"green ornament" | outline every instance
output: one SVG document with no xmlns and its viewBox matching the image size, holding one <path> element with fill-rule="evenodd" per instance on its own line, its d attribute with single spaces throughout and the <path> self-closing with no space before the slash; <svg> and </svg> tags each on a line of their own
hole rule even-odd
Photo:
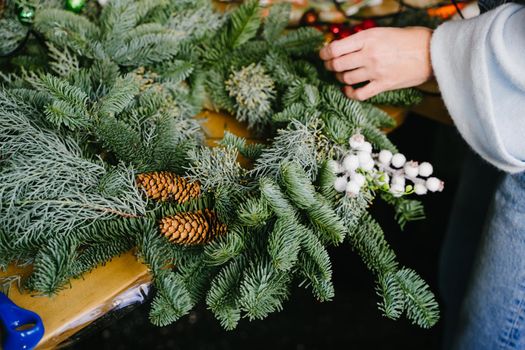
<svg viewBox="0 0 525 350">
<path fill-rule="evenodd" d="M 20 9 L 20 10 L 18 14 L 19 21 L 25 24 L 31 24 L 33 21 L 35 15 L 35 11 L 33 7 L 25 6 Z"/>
<path fill-rule="evenodd" d="M 73 12 L 78 13 L 83 9 L 86 3 L 86 0 L 66 0 L 66 9 Z"/>
</svg>

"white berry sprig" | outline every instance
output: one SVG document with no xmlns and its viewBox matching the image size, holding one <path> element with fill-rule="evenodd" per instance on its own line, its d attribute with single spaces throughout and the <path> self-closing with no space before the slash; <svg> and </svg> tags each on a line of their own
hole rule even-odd
<svg viewBox="0 0 525 350">
<path fill-rule="evenodd" d="M 390 150 L 383 150 L 374 154 L 371 143 L 367 142 L 364 136 L 360 134 L 355 134 L 349 140 L 350 151 L 339 161 L 332 159 L 329 163 L 330 168 L 337 177 L 334 183 L 334 188 L 339 192 L 345 192 L 348 197 L 356 197 L 365 186 L 371 189 L 389 192 L 396 197 L 414 193 L 418 195 L 423 195 L 429 192 L 441 192 L 444 188 L 444 182 L 435 177 L 430 177 L 433 172 L 433 166 L 427 162 L 408 161 L 402 153 L 393 154 Z"/>
</svg>

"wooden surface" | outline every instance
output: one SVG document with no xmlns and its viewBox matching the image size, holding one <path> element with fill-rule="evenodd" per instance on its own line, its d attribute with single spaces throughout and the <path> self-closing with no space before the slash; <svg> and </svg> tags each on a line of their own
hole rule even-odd
<svg viewBox="0 0 525 350">
<path fill-rule="evenodd" d="M 9 296 L 16 304 L 24 308 L 37 312 L 43 320 L 45 333 L 37 349 L 51 349 L 98 318 L 126 301 L 124 298 L 129 298 L 129 292 L 146 286 L 151 282 L 146 266 L 138 262 L 134 255 L 130 252 L 114 259 L 109 263 L 96 269 L 88 274 L 84 275 L 82 279 L 73 280 L 68 288 L 53 297 L 45 297 L 28 294 L 22 294 L 15 288 L 11 289 Z M 5 274 L 13 273 L 13 270 L 8 270 Z"/>
</svg>

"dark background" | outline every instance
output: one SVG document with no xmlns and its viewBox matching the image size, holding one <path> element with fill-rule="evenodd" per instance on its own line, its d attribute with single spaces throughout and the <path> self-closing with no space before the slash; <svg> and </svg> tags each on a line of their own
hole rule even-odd
<svg viewBox="0 0 525 350">
<path fill-rule="evenodd" d="M 224 331 L 205 306 L 201 305 L 187 316 L 170 326 L 161 328 L 151 325 L 148 319 L 149 303 L 108 317 L 81 333 L 77 341 L 69 346 L 73 349 L 147 349 L 151 350 L 176 349 L 208 350 L 223 349 L 291 349 L 298 350 L 321 349 L 404 349 L 418 349 L 432 350 L 440 348 L 442 321 L 432 329 L 424 330 L 412 325 L 404 317 L 395 322 L 382 317 L 376 306 L 378 299 L 375 294 L 373 280 L 358 256 L 346 245 L 330 250 L 333 265 L 336 296 L 332 302 L 320 303 L 305 289 L 295 288 L 283 311 L 272 315 L 262 321 L 242 320 L 235 331 Z M 391 138 L 408 159 L 431 162 L 434 166 L 436 175 L 446 181 L 445 192 L 423 196 L 427 216 L 426 220 L 409 223 L 402 232 L 394 221 L 392 208 L 378 200 L 372 209 L 374 215 L 380 222 L 402 265 L 413 268 L 421 274 L 439 296 L 437 279 L 440 246 L 444 236 L 457 182 L 462 155 L 463 144 L 454 128 L 442 125 L 415 115 L 410 115 L 403 126 L 390 134 Z"/>
</svg>

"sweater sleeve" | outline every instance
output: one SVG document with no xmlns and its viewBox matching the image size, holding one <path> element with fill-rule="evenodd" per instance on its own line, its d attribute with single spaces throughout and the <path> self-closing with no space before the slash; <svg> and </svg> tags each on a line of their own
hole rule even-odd
<svg viewBox="0 0 525 350">
<path fill-rule="evenodd" d="M 486 160 L 504 171 L 513 173 L 525 171 L 525 7 L 517 4 L 506 4 L 475 18 L 467 20 L 446 22 L 436 29 L 432 37 L 431 48 L 432 65 L 446 106 L 459 131 L 470 146 Z"/>
</svg>

